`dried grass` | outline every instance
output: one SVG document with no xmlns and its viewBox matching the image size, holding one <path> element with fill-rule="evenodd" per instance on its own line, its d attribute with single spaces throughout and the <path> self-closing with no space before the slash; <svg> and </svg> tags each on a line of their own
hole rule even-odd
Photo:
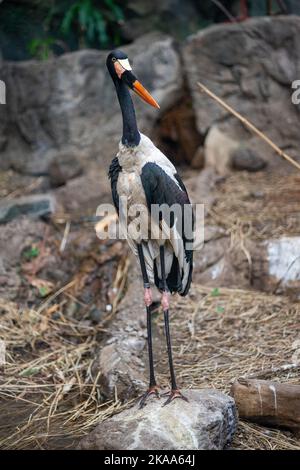
<svg viewBox="0 0 300 470">
<path fill-rule="evenodd" d="M 229 234 L 238 233 L 242 236 L 258 241 L 273 238 L 278 238 L 284 235 L 298 236 L 300 232 L 300 192 L 299 187 L 300 177 L 296 175 L 285 175 L 283 179 L 281 176 L 263 173 L 251 174 L 247 172 L 239 172 L 231 175 L 223 182 L 219 184 L 217 188 L 215 202 L 209 213 L 206 223 L 218 224 L 227 230 Z"/>
<path fill-rule="evenodd" d="M 172 310 L 171 330 L 173 339 L 175 366 L 178 372 L 178 382 L 194 388 L 212 387 L 229 393 L 232 382 L 240 377 L 257 376 L 289 383 L 299 383 L 300 366 L 287 368 L 281 366 L 293 363 L 292 356 L 295 351 L 292 345 L 299 337 L 300 304 L 291 302 L 288 298 L 269 295 L 257 292 L 222 288 L 218 290 L 194 286 L 188 300 L 179 298 Z M 291 433 L 269 429 L 250 423 L 241 422 L 233 444 L 233 448 L 246 449 L 300 449 L 300 439 L 293 437 Z M 168 383 L 168 377 L 166 373 L 168 369 L 166 353 L 160 358 L 160 383 L 165 387 Z M 160 316 L 157 321 L 159 328 L 163 331 L 163 323 Z"/>
<path fill-rule="evenodd" d="M 4 449 L 74 448 L 79 439 L 93 428 L 96 424 L 127 407 L 131 403 L 121 404 L 118 399 L 103 402 L 97 376 L 92 374 L 92 363 L 109 323 L 95 327 L 84 319 L 78 321 L 61 313 L 61 304 L 70 301 L 66 289 L 36 310 L 16 308 L 16 304 L 0 300 L 1 323 L 1 339 L 5 341 L 7 349 L 7 361 L 0 385 L 0 446 Z M 250 291 L 221 288 L 217 290 L 194 285 L 188 298 L 175 298 L 172 310 L 171 326 L 174 348 L 174 359 L 180 385 L 194 387 L 212 387 L 228 392 L 233 381 L 238 377 L 254 375 L 292 383 L 299 383 L 299 369 L 281 367 L 292 362 L 293 346 L 299 337 L 300 304 L 287 298 Z M 287 432 L 269 429 L 241 421 L 233 443 L 233 449 L 300 449 L 300 439 Z M 162 386 L 168 386 L 168 368 L 164 342 L 160 342 L 164 354 L 159 354 L 159 379 Z M 163 336 L 162 315 L 156 317 L 157 326 Z M 122 273 L 118 272 L 116 280 L 123 288 Z"/>
<path fill-rule="evenodd" d="M 0 370 L 0 448 L 7 449 L 56 448 L 74 447 L 79 438 L 91 430 L 96 423 L 125 408 L 129 404 L 123 405 L 117 400 L 103 401 L 98 383 L 99 375 L 93 376 L 92 365 L 102 337 L 106 332 L 106 325 L 112 317 L 123 294 L 128 268 L 128 259 L 121 258 L 113 284 L 114 294 L 112 311 L 103 320 L 102 325 L 93 325 L 84 316 L 80 321 L 64 314 L 66 303 L 75 300 L 68 291 L 75 283 L 71 282 L 44 301 L 38 309 L 19 309 L 15 303 L 0 299 L 0 338 L 6 345 L 6 362 L 2 375 Z"/>
</svg>

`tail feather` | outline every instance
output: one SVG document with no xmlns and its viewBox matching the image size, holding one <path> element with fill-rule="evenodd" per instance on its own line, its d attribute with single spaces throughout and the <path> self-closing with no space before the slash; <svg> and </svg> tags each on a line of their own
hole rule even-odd
<svg viewBox="0 0 300 470">
<path fill-rule="evenodd" d="M 186 296 L 189 290 L 192 281 L 193 261 L 193 255 L 192 251 L 187 253 L 184 249 L 184 245 L 183 241 L 178 239 L 175 248 L 173 243 L 169 239 L 165 244 L 165 268 L 167 277 L 166 278 L 167 287 L 171 293 L 177 292 L 182 296 Z M 153 240 L 149 240 L 142 243 L 144 257 L 147 271 L 150 282 L 155 284 L 159 290 L 163 290 L 163 283 L 161 277 L 160 251 L 158 242 Z M 128 240 L 131 248 L 136 256 L 138 256 L 136 244 L 132 240 Z"/>
</svg>

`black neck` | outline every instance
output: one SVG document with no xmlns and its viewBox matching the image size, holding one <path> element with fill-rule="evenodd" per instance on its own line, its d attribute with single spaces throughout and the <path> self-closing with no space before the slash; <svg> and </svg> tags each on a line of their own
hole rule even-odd
<svg viewBox="0 0 300 470">
<path fill-rule="evenodd" d="M 140 134 L 138 130 L 137 125 L 134 107 L 130 94 L 128 87 L 120 80 L 115 81 L 115 85 L 121 109 L 123 121 L 123 128 L 122 143 L 127 146 L 132 147 L 137 146 L 140 141 Z"/>
</svg>

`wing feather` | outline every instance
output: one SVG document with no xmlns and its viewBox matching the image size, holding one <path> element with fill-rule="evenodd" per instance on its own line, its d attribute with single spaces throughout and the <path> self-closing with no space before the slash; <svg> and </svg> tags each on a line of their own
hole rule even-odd
<svg viewBox="0 0 300 470">
<path fill-rule="evenodd" d="M 166 265 L 167 283 L 170 291 L 177 291 L 182 295 L 186 295 L 190 286 L 192 277 L 193 261 L 193 253 L 191 249 L 188 249 L 187 243 L 192 241 L 186 239 L 184 225 L 185 221 L 182 212 L 182 219 L 179 221 L 175 219 L 168 224 L 164 219 L 161 222 L 161 229 L 163 233 L 168 234 L 168 239 L 165 245 L 166 257 L 165 261 Z M 184 205 L 190 205 L 189 198 L 185 187 L 178 174 L 170 175 L 169 167 L 166 173 L 163 168 L 153 162 L 148 162 L 142 167 L 141 178 L 145 194 L 148 207 L 150 213 L 152 204 L 166 204 L 170 207 L 174 204 L 178 204 L 183 208 Z M 159 257 L 155 259 L 156 267 L 156 283 L 160 289 L 159 279 L 161 276 Z M 193 217 L 190 222 L 193 227 Z M 182 228 L 179 234 L 178 226 Z M 174 265 L 174 255 L 176 259 L 176 263 Z"/>
</svg>

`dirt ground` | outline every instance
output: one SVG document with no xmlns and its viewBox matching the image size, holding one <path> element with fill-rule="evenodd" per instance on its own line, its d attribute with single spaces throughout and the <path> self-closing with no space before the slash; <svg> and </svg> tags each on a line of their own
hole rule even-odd
<svg viewBox="0 0 300 470">
<path fill-rule="evenodd" d="M 96 424 L 132 404 L 133 400 L 122 404 L 117 395 L 109 400 L 104 399 L 99 382 L 99 374 L 93 374 L 93 363 L 127 290 L 127 278 L 131 262 L 125 242 L 101 242 L 94 236 L 92 220 L 82 222 L 82 213 L 72 228 L 65 251 L 60 253 L 61 242 L 65 234 L 66 219 L 55 218 L 43 223 L 47 234 L 35 239 L 39 254 L 33 259 L 24 258 L 24 248 L 21 252 L 18 267 L 21 279 L 16 298 L 9 300 L 3 295 L 0 301 L 1 337 L 6 346 L 6 363 L 0 370 L 0 445 L 2 449 L 49 449 L 74 448 L 82 436 L 86 435 Z M 244 289 L 204 286 L 195 282 L 188 298 L 172 298 L 171 329 L 174 347 L 174 360 L 180 386 L 193 388 L 213 387 L 228 393 L 234 380 L 242 376 L 257 376 L 290 383 L 299 383 L 299 367 L 275 373 L 271 371 L 292 363 L 299 334 L 300 303 L 297 299 L 281 295 L 268 294 L 253 288 Z M 250 238 L 254 241 L 275 233 L 297 233 L 299 219 L 293 217 L 288 230 L 279 207 L 285 198 L 296 200 L 297 186 L 295 177 L 274 207 L 275 189 L 273 180 L 263 177 L 264 190 L 270 200 L 269 210 L 262 202 L 260 193 L 255 200 L 247 197 L 250 190 L 255 193 L 254 179 L 258 187 L 262 187 L 262 179 L 242 174 L 239 187 L 236 175 L 217 188 L 216 199 L 208 217 L 217 221 L 228 231 L 244 223 L 251 227 Z M 300 449 L 300 438 L 289 431 L 273 429 L 241 420 L 231 447 L 235 449 Z M 159 382 L 164 387 L 169 382 L 161 312 L 156 312 L 155 316 L 155 356 Z M 50 279 L 49 274 L 55 264 L 65 274 Z M 48 292 L 41 291 L 38 279 L 51 281 Z M 141 354 L 146 363 L 147 350 Z"/>
<path fill-rule="evenodd" d="M 73 448 L 81 437 L 91 430 L 96 423 L 119 411 L 131 403 L 121 404 L 117 397 L 110 401 L 102 401 L 100 388 L 91 372 L 92 361 L 104 330 L 98 326 L 90 326 L 78 321 L 60 317 L 53 319 L 55 309 L 49 305 L 37 312 L 30 310 L 21 312 L 15 309 L 15 305 L 7 303 L 1 304 L 2 320 L 9 351 L 8 360 L 1 382 L 1 447 L 5 449 L 42 448 Z M 229 393 L 232 382 L 238 377 L 258 374 L 291 362 L 291 344 L 297 337 L 297 327 L 299 315 L 299 305 L 281 297 L 222 288 L 217 291 L 194 285 L 189 299 L 179 299 L 174 304 L 171 324 L 174 347 L 174 358 L 180 384 L 193 388 L 213 387 Z M 289 431 L 276 430 L 241 421 L 232 445 L 233 449 L 300 449 L 300 440 Z M 168 382 L 167 356 L 164 351 L 162 315 L 158 312 L 155 317 L 155 330 L 157 338 L 155 345 L 156 352 L 159 383 L 165 387 Z M 276 379 L 291 383 L 297 383 L 300 368 L 278 374 Z"/>
</svg>

